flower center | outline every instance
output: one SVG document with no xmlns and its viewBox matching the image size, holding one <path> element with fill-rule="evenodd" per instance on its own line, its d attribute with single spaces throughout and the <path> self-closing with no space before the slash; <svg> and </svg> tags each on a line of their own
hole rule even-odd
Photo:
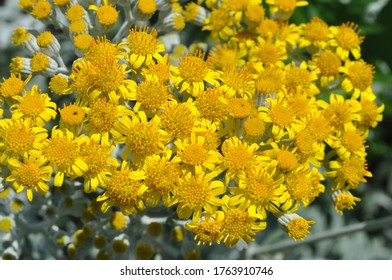
<svg viewBox="0 0 392 280">
<path fill-rule="evenodd" d="M 192 83 L 193 82 L 202 82 L 206 76 L 208 72 L 208 66 L 206 62 L 204 60 L 204 55 L 201 51 L 197 51 L 194 55 L 187 55 L 183 58 L 180 61 L 178 68 L 181 77 L 185 80 Z"/>
<path fill-rule="evenodd" d="M 357 61 L 348 67 L 348 76 L 354 87 L 359 89 L 362 91 L 366 90 L 372 83 L 373 82 L 374 66 L 366 63 L 362 61 Z"/>
<path fill-rule="evenodd" d="M 185 148 L 181 156 L 182 160 L 185 164 L 194 165 L 201 165 L 204 161 L 206 157 L 207 153 L 207 151 L 202 145 L 198 144 L 191 144 Z"/>
<path fill-rule="evenodd" d="M 265 124 L 263 120 L 259 118 L 255 117 L 249 119 L 244 122 L 244 126 L 246 134 L 250 136 L 254 136 L 255 137 L 260 136 L 264 133 L 265 129 Z"/>
<path fill-rule="evenodd" d="M 229 101 L 228 108 L 229 115 L 233 117 L 234 118 L 244 118 L 250 115 L 252 107 L 252 106 L 249 101 L 248 101 L 243 98 L 233 98 Z"/>
<path fill-rule="evenodd" d="M 33 72 L 42 72 L 46 70 L 44 69 L 47 69 L 49 65 L 49 59 L 45 54 L 41 53 L 35 53 L 32 58 L 31 61 L 31 68 Z"/>
<path fill-rule="evenodd" d="M 31 188 L 37 186 L 40 181 L 41 177 L 41 173 L 39 168 L 36 164 L 26 161 L 28 162 L 23 163 L 16 172 L 17 172 L 16 176 L 19 182 L 23 185 Z"/>
<path fill-rule="evenodd" d="M 277 160 L 280 168 L 284 170 L 285 171 L 291 171 L 295 169 L 298 165 L 298 161 L 296 156 L 291 152 L 286 150 L 280 150 L 277 156 Z"/>
</svg>

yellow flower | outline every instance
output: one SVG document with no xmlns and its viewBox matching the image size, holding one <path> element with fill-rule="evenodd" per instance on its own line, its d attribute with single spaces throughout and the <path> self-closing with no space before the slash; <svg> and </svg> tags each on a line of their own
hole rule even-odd
<svg viewBox="0 0 392 280">
<path fill-rule="evenodd" d="M 80 145 L 80 155 L 83 161 L 87 164 L 88 168 L 83 174 L 84 180 L 84 190 L 86 193 L 95 192 L 99 186 L 104 186 L 106 177 L 112 174 L 112 172 L 119 164 L 116 158 L 110 156 L 115 146 L 105 139 L 100 139 L 100 135 L 95 135 L 90 137 L 88 141 L 85 142 Z"/>
<path fill-rule="evenodd" d="M 294 0 L 266 0 L 266 3 L 270 5 L 270 9 L 271 17 L 278 19 L 285 20 L 289 19 L 294 11 L 296 7 L 300 7 L 309 5 L 307 1 L 298 0 L 300 1 Z"/>
<path fill-rule="evenodd" d="M 43 93 L 39 90 L 37 85 L 33 85 L 32 90 L 26 90 L 23 96 L 18 95 L 13 97 L 18 103 L 11 105 L 12 118 L 16 119 L 23 118 L 26 120 L 31 120 L 31 124 L 43 127 L 46 123 L 55 118 L 57 114 L 56 111 L 57 106 L 56 103 L 52 102 L 48 94 Z"/>
<path fill-rule="evenodd" d="M 117 21 L 119 15 L 119 11 L 117 10 L 116 10 L 115 6 L 111 5 L 108 0 L 103 0 L 103 2 L 99 7 L 95 5 L 90 5 L 88 10 L 92 10 L 96 11 L 98 23 L 102 29 L 102 32 L 106 32 L 110 30 L 114 25 Z"/>
<path fill-rule="evenodd" d="M 52 167 L 48 166 L 45 166 L 47 162 L 46 158 L 42 156 L 38 158 L 31 156 L 24 155 L 23 158 L 23 162 L 19 161 L 18 159 L 12 158 L 8 161 L 8 165 L 11 171 L 11 175 L 6 178 L 6 182 L 13 182 L 13 186 L 16 192 L 22 192 L 26 187 L 27 191 L 27 197 L 29 201 L 33 201 L 33 188 L 38 194 L 43 195 L 49 191 L 49 187 L 46 182 L 50 181 L 52 173 Z"/>
<path fill-rule="evenodd" d="M 68 76 L 66 76 L 62 74 L 58 74 L 51 77 L 48 87 L 54 93 L 58 95 L 64 95 L 71 94 L 72 92 L 68 82 Z"/>
<path fill-rule="evenodd" d="M 364 144 L 368 135 L 367 132 L 363 133 L 360 131 L 355 129 L 351 129 L 343 132 L 341 137 L 330 144 L 330 146 L 336 150 L 336 152 L 340 158 L 349 158 L 352 154 L 362 158 L 365 158 L 367 154 L 364 150 L 369 146 L 365 146 Z"/>
<path fill-rule="evenodd" d="M 237 207 L 229 206 L 230 204 L 229 200 L 226 195 L 223 199 L 228 202 L 222 207 L 222 211 L 218 211 L 216 215 L 216 221 L 223 224 L 221 228 L 223 241 L 228 247 L 232 247 L 240 240 L 247 242 L 254 242 L 254 236 L 260 231 L 266 229 L 266 222 L 262 220 L 264 218 L 257 215 L 249 213 L 247 210 L 242 207 Z"/>
<path fill-rule="evenodd" d="M 31 12 L 31 15 L 40 20 L 45 20 L 49 18 L 52 14 L 52 7 L 50 2 L 45 0 L 40 0 L 42 1 L 37 1 L 33 6 L 33 8 Z"/>
<path fill-rule="evenodd" d="M 205 87 L 204 81 L 212 85 L 217 85 L 217 73 L 209 68 L 208 63 L 204 59 L 205 54 L 201 51 L 197 50 L 194 54 L 188 53 L 182 58 L 180 60 L 178 67 L 173 66 L 171 70 L 173 74 L 172 81 L 177 88 L 178 88 L 180 93 L 187 92 L 194 96 L 198 96 L 199 93 L 204 91 Z"/>
<path fill-rule="evenodd" d="M 340 58 L 340 59 L 344 61 L 348 59 L 351 52 L 355 59 L 359 59 L 361 56 L 360 50 L 361 51 L 360 45 L 363 41 L 364 37 L 359 35 L 360 31 L 355 23 L 348 22 L 342 24 L 339 26 L 331 26 L 330 31 L 333 35 L 333 40 L 332 38 L 329 44 L 336 49 L 336 53 Z"/>
<path fill-rule="evenodd" d="M 215 170 L 207 173 L 201 168 L 195 168 L 195 173 L 188 172 L 179 178 L 178 185 L 175 191 L 175 198 L 178 205 L 176 209 L 177 214 L 180 219 L 188 219 L 191 217 L 193 221 L 199 220 L 202 215 L 202 211 L 204 210 L 212 214 L 217 208 L 223 204 L 219 196 L 225 193 L 226 189 L 222 181 L 215 179 L 221 172 L 221 170 Z"/>
<path fill-rule="evenodd" d="M 173 198 L 173 194 L 178 184 L 178 179 L 181 175 L 180 165 L 179 165 L 178 161 L 171 159 L 172 155 L 172 149 L 165 149 L 163 153 L 159 154 L 156 154 L 146 157 L 143 168 L 146 177 L 144 181 L 148 189 L 145 194 L 146 201 L 152 206 L 156 206 L 162 199 L 162 203 L 165 207 L 169 207 L 176 203 L 175 198 Z"/>
<path fill-rule="evenodd" d="M 310 234 L 309 229 L 311 227 L 310 225 L 315 223 L 315 221 L 311 220 L 306 220 L 297 214 L 295 213 L 287 213 L 278 218 L 278 222 L 283 229 L 283 230 L 287 232 L 289 236 L 295 240 L 295 241 L 299 239 L 302 240 L 308 235 Z"/>
<path fill-rule="evenodd" d="M 209 120 L 214 121 L 219 121 L 224 119 L 226 115 L 228 108 L 228 102 L 223 93 L 221 88 L 216 88 L 207 88 L 205 91 L 201 92 L 195 102 L 197 108 L 201 116 Z"/>
<path fill-rule="evenodd" d="M 356 203 L 361 201 L 361 199 L 352 195 L 349 191 L 345 190 L 337 190 L 332 193 L 332 197 L 336 211 L 341 215 L 343 215 L 343 210 L 347 209 L 348 210 L 353 210 L 356 205 Z"/>
<path fill-rule="evenodd" d="M 322 87 L 327 87 L 329 83 L 335 81 L 339 76 L 339 71 L 342 63 L 339 57 L 333 52 L 329 50 L 326 50 L 321 53 L 317 53 L 313 55 L 312 59 L 309 63 L 309 68 L 315 68 L 316 73 L 319 73 L 319 77 L 320 83 Z"/>
<path fill-rule="evenodd" d="M 367 166 L 366 159 L 354 155 L 350 157 L 343 159 L 339 159 L 335 161 L 330 161 L 329 163 L 330 171 L 325 172 L 325 176 L 330 177 L 334 179 L 334 183 L 333 190 L 342 190 L 357 189 L 360 182 L 367 182 L 366 177 L 372 177 L 372 173 L 367 170 Z"/>
<path fill-rule="evenodd" d="M 341 67 L 340 70 L 342 72 L 346 75 L 341 84 L 342 89 L 346 92 L 353 92 L 353 98 L 357 98 L 364 92 L 371 92 L 371 86 L 373 82 L 374 72 L 374 66 L 363 61 L 364 60 L 354 61 L 349 61 L 347 60 L 344 67 Z"/>
<path fill-rule="evenodd" d="M 239 47 L 233 40 L 225 44 L 219 44 L 211 49 L 209 53 L 207 61 L 212 69 L 220 70 L 224 70 L 232 65 L 243 66 L 245 63 L 244 57 L 245 57 L 247 53 L 246 49 Z"/>
<path fill-rule="evenodd" d="M 254 80 L 249 70 L 245 66 L 238 70 L 238 66 L 234 65 L 229 65 L 231 66 L 227 66 L 223 72 L 222 71 L 217 79 L 221 81 L 221 85 L 220 87 L 227 97 L 239 97 L 247 99 L 251 99 L 253 97 L 255 89 Z"/>
<path fill-rule="evenodd" d="M 85 161 L 81 158 L 80 151 L 81 145 L 86 139 L 82 136 L 75 138 L 74 134 L 68 130 L 63 131 L 54 126 L 51 133 L 51 138 L 46 140 L 42 149 L 43 153 L 49 161 L 49 165 L 55 169 L 54 186 L 59 187 L 63 185 L 64 177 L 66 174 L 72 178 L 82 176 L 82 174 L 88 170 L 88 166 Z"/>
<path fill-rule="evenodd" d="M 204 25 L 201 30 L 206 30 L 211 31 L 211 39 L 216 42 L 226 41 L 235 34 L 234 27 L 234 21 L 232 17 L 229 13 L 225 8 L 218 8 L 220 9 L 215 9 L 210 13 L 209 17 L 204 20 Z"/>
<path fill-rule="evenodd" d="M 2 153 L 0 159 L 0 163 L 6 165 L 8 160 L 11 158 L 17 158 L 20 156 L 27 154 L 33 155 L 37 157 L 40 155 L 40 152 L 43 145 L 43 141 L 47 138 L 48 134 L 46 129 L 42 127 L 32 126 L 31 122 L 27 120 L 15 119 L 2 119 L 0 122 L 0 149 Z"/>
<path fill-rule="evenodd" d="M 299 42 L 299 48 L 309 47 L 310 51 L 312 48 L 323 49 L 326 47 L 330 36 L 330 32 L 328 24 L 321 19 L 317 17 L 313 17 L 310 22 L 302 25 L 303 29 L 303 36 L 300 37 Z"/>
<path fill-rule="evenodd" d="M 308 66 L 306 62 L 302 61 L 299 67 L 292 63 L 286 66 L 285 73 L 285 79 L 284 84 L 288 92 L 294 93 L 300 90 L 305 90 L 309 96 L 313 96 L 319 94 L 320 90 L 313 82 L 313 81 L 317 80 L 317 74 L 313 71 L 307 71 Z"/>
<path fill-rule="evenodd" d="M 33 75 L 30 75 L 24 80 L 23 81 L 20 74 L 15 75 L 12 72 L 10 77 L 6 79 L 3 76 L 3 81 L 0 85 L 0 94 L 7 99 L 11 99 L 15 96 L 21 96 L 27 83 L 29 82 L 32 76 Z"/>
<path fill-rule="evenodd" d="M 160 44 L 157 38 L 158 34 L 156 30 L 153 27 L 150 32 L 148 26 L 140 26 L 138 30 L 136 27 L 131 29 L 129 34 L 127 37 L 127 41 L 129 49 L 129 55 L 128 60 L 130 64 L 134 69 L 139 69 L 142 65 L 149 66 L 154 64 L 154 59 L 161 60 L 163 55 L 159 54 L 165 50 L 165 49 L 163 44 Z"/>
<path fill-rule="evenodd" d="M 212 150 L 208 150 L 204 145 L 205 139 L 203 136 L 198 136 L 197 137 L 195 133 L 191 133 L 191 138 L 185 138 L 185 140 L 177 139 L 174 143 L 177 149 L 176 160 L 180 161 L 187 166 L 198 167 L 202 166 L 210 170 L 214 170 L 215 166 L 220 162 L 221 155 L 216 151 Z"/>
<path fill-rule="evenodd" d="M 144 111 L 139 111 L 137 114 L 131 117 L 123 116 L 119 122 L 114 124 L 113 128 L 111 131 L 115 143 L 121 144 L 125 144 L 125 148 L 122 154 L 122 157 L 125 161 L 132 154 L 133 161 L 136 162 L 163 149 L 164 146 L 168 141 L 167 133 L 160 128 L 160 119 L 156 114 L 152 119 L 148 120 Z"/>
<path fill-rule="evenodd" d="M 204 220 L 194 221 L 185 224 L 186 229 L 194 234 L 198 245 L 207 243 L 211 246 L 214 241 L 219 245 L 222 238 L 222 233 L 221 235 L 222 228 L 222 224 L 217 222 L 210 213 L 206 213 Z"/>
<path fill-rule="evenodd" d="M 81 107 L 75 104 L 71 104 L 69 105 L 64 105 L 63 109 L 59 109 L 60 113 L 60 120 L 59 125 L 62 130 L 68 129 L 70 131 L 75 135 L 79 135 L 81 131 L 83 124 L 85 120 L 86 113 L 85 112 L 87 108 L 85 107 Z"/>
<path fill-rule="evenodd" d="M 105 177 L 105 192 L 101 195 L 97 197 L 97 201 L 103 201 L 101 209 L 104 214 L 111 206 L 118 206 L 124 215 L 129 215 L 142 212 L 146 207 L 143 200 L 143 195 L 147 189 L 147 186 L 142 182 L 145 177 L 144 172 L 140 171 L 133 171 L 128 161 L 123 161 L 119 170 L 112 171 L 112 177 Z"/>
<path fill-rule="evenodd" d="M 360 125 L 365 129 L 367 129 L 371 127 L 376 127 L 379 122 L 383 120 L 382 111 L 383 113 L 385 107 L 383 103 L 379 106 L 378 107 L 375 101 L 376 96 L 373 94 L 366 94 L 361 96 L 360 102 L 362 109 L 360 112 Z"/>
</svg>

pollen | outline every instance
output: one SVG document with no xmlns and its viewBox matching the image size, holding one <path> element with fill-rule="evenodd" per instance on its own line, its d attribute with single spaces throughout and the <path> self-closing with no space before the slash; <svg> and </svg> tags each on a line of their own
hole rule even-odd
<svg viewBox="0 0 392 280">
<path fill-rule="evenodd" d="M 243 98 L 233 98 L 229 100 L 228 107 L 228 112 L 231 117 L 241 119 L 239 118 L 244 118 L 250 115 L 252 107 L 251 103 Z"/>
<path fill-rule="evenodd" d="M 248 119 L 244 122 L 244 126 L 246 134 L 249 136 L 256 137 L 260 136 L 264 133 L 265 129 L 265 124 L 263 120 L 257 117 L 253 117 L 253 118 Z"/>
<path fill-rule="evenodd" d="M 336 39 L 339 45 L 343 48 L 349 50 L 354 48 L 361 44 L 363 41 L 364 37 L 358 35 L 360 31 L 355 23 L 349 22 L 345 23 L 338 27 L 338 31 L 336 37 Z"/>
<path fill-rule="evenodd" d="M 138 30 L 136 27 L 131 29 L 129 35 L 127 39 L 128 45 L 130 49 L 130 53 L 133 53 L 143 55 L 153 55 L 157 51 L 159 42 L 157 38 L 158 32 L 153 27 L 149 33 L 149 26 L 143 26 L 145 27 L 140 26 Z"/>
<path fill-rule="evenodd" d="M 161 82 L 157 82 L 153 80 L 149 80 L 140 82 L 136 90 L 136 100 L 142 104 L 144 109 L 156 111 L 162 107 L 162 106 L 167 100 L 169 96 L 167 86 L 163 85 Z"/>
<path fill-rule="evenodd" d="M 277 160 L 280 168 L 285 171 L 291 171 L 298 167 L 298 160 L 296 156 L 290 151 L 286 150 L 282 150 L 278 152 L 277 156 Z"/>
<path fill-rule="evenodd" d="M 14 175 L 17 178 L 21 185 L 26 186 L 30 188 L 37 186 L 41 179 L 41 172 L 38 166 L 35 164 L 31 162 L 27 161 L 27 162 L 22 163 L 20 167 L 16 170 Z"/>
<path fill-rule="evenodd" d="M 21 95 L 24 89 L 25 84 L 21 78 L 20 76 L 21 75 L 17 76 L 12 75 L 12 76 L 6 79 L 3 78 L 3 83 L 1 83 L 0 88 L 0 92 L 3 96 L 7 98 L 11 98 L 14 96 Z"/>
<path fill-rule="evenodd" d="M 154 14 L 157 9 L 157 6 L 154 0 L 139 0 L 138 2 L 138 6 L 137 6 L 140 11 L 144 14 L 149 14 L 147 15 Z"/>
<path fill-rule="evenodd" d="M 161 117 L 161 123 L 164 129 L 170 134 L 174 137 L 179 138 L 185 137 L 191 134 L 196 118 L 193 114 L 191 110 L 184 102 L 180 104 L 169 104 Z"/>
<path fill-rule="evenodd" d="M 51 44 L 53 42 L 54 36 L 50 31 L 44 31 L 46 32 L 42 32 L 37 38 L 37 43 L 39 47 L 44 48 Z"/>
<path fill-rule="evenodd" d="M 195 143 L 193 143 L 186 147 L 185 148 L 181 155 L 182 161 L 186 164 L 194 166 L 195 165 L 201 165 L 205 161 L 207 153 L 207 151 L 202 145 Z"/>
<path fill-rule="evenodd" d="M 93 126 L 95 130 L 101 133 L 109 131 L 112 129 L 114 124 L 117 120 L 118 110 L 116 106 L 110 102 L 103 98 L 100 98 L 93 101 L 91 105 L 90 110 L 88 116 L 88 122 Z"/>
<path fill-rule="evenodd" d="M 294 118 L 292 111 L 287 107 L 280 103 L 276 103 L 270 110 L 270 115 L 272 122 L 280 127 L 287 127 L 291 125 L 293 121 L 293 116 Z"/>
<path fill-rule="evenodd" d="M 374 70 L 374 66 L 367 63 L 361 60 L 362 61 L 357 61 L 353 62 L 349 67 L 348 65 L 348 76 L 354 87 L 354 88 L 358 88 L 359 90 L 363 91 L 370 87 L 373 81 Z"/>
<path fill-rule="evenodd" d="M 221 231 L 221 227 L 215 222 L 211 220 L 205 220 L 197 224 L 195 231 L 194 229 L 195 234 L 195 238 L 199 239 L 198 240 L 198 244 L 203 244 L 208 243 L 210 246 L 214 240 L 219 240 L 220 233 Z"/>
<path fill-rule="evenodd" d="M 34 54 L 31 60 L 31 68 L 33 72 L 44 72 L 48 67 L 50 62 L 49 61 L 49 57 L 42 53 L 39 53 L 39 52 Z"/>
<path fill-rule="evenodd" d="M 31 13 L 33 16 L 40 20 L 48 18 L 52 11 L 52 9 L 51 4 L 47 1 L 38 1 L 33 7 L 33 9 Z"/>
<path fill-rule="evenodd" d="M 328 39 L 329 33 L 329 28 L 327 24 L 324 21 L 317 17 L 313 17 L 310 22 L 306 24 L 304 28 L 303 33 L 304 38 L 310 41 L 310 42 L 325 41 Z"/>
<path fill-rule="evenodd" d="M 66 106 L 65 105 L 63 109 L 60 109 L 60 111 L 61 121 L 67 125 L 72 126 L 79 126 L 83 123 L 85 116 L 85 114 L 83 110 L 78 106 L 74 104 L 70 105 Z"/>
<path fill-rule="evenodd" d="M 227 110 L 227 102 L 223 95 L 222 91 L 218 88 L 207 88 L 205 92 L 200 93 L 196 101 L 196 106 L 202 116 L 203 116 L 210 120 L 222 120 L 226 114 Z"/>
<path fill-rule="evenodd" d="M 321 75 L 326 76 L 332 76 L 334 77 L 339 74 L 339 68 L 342 64 L 340 58 L 334 53 L 328 50 L 320 54 L 321 55 L 317 58 L 316 65 L 320 71 Z"/>
<path fill-rule="evenodd" d="M 246 235 L 250 230 L 250 222 L 249 214 L 245 211 L 242 210 L 238 208 L 233 208 L 235 209 L 229 209 L 229 210 L 225 212 L 224 225 L 224 229 L 226 233 L 230 236 L 237 237 L 241 236 L 245 234 Z"/>
<path fill-rule="evenodd" d="M 59 95 L 64 94 L 68 87 L 68 80 L 65 76 L 59 75 L 54 75 L 50 80 L 49 85 L 49 89 L 54 93 Z"/>
<path fill-rule="evenodd" d="M 204 61 L 204 53 L 201 51 L 197 50 L 195 54 L 194 55 L 188 54 L 183 57 L 185 58 L 180 59 L 180 62 L 178 68 L 181 77 L 185 80 L 191 82 L 202 82 L 206 76 L 209 70 L 207 62 Z"/>
<path fill-rule="evenodd" d="M 110 5 L 103 4 L 105 5 L 100 6 L 97 11 L 97 16 L 99 23 L 105 26 L 110 26 L 116 23 L 117 20 L 119 15 L 119 11 L 116 10 L 116 8 Z"/>
<path fill-rule="evenodd" d="M 178 187 L 177 192 L 180 201 L 186 206 L 192 209 L 196 209 L 202 207 L 206 204 L 209 193 L 210 192 L 205 182 L 197 182 L 196 177 L 192 177 L 189 181 L 186 181 Z"/>
</svg>

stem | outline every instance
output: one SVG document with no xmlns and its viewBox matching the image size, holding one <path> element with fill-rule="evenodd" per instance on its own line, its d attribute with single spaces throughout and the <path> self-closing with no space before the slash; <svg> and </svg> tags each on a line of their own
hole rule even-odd
<svg viewBox="0 0 392 280">
<path fill-rule="evenodd" d="M 247 259 L 252 259 L 257 258 L 258 255 L 265 254 L 278 251 L 284 251 L 293 248 L 314 243 L 325 239 L 337 237 L 356 232 L 363 231 L 371 231 L 386 227 L 392 224 L 392 216 L 388 216 L 380 219 L 357 223 L 352 225 L 350 225 L 332 230 L 321 232 L 313 235 L 301 242 L 296 242 L 292 240 L 288 240 L 273 244 L 259 247 L 258 248 L 254 246 L 248 249 Z"/>
<path fill-rule="evenodd" d="M 125 19 L 122 25 L 117 32 L 112 41 L 117 44 L 118 43 L 119 43 L 124 36 L 128 31 L 130 27 L 133 23 L 134 22 L 134 18 L 131 10 L 129 6 L 125 5 L 124 8 L 124 13 Z"/>
</svg>

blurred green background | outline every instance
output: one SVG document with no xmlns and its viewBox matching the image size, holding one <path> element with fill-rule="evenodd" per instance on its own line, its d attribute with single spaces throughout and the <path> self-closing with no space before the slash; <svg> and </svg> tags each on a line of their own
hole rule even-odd
<svg viewBox="0 0 392 280">
<path fill-rule="evenodd" d="M 299 23 L 307 22 L 314 16 L 320 17 L 330 25 L 338 25 L 344 22 L 351 21 L 357 23 L 362 31 L 361 35 L 367 36 L 362 46 L 362 58 L 367 62 L 375 65 L 376 72 L 373 87 L 380 103 L 385 103 L 384 120 L 375 128 L 370 131 L 368 141 L 368 157 L 369 169 L 373 174 L 366 185 L 362 185 L 355 195 L 363 198 L 357 208 L 343 216 L 337 214 L 328 198 L 321 199 L 303 212 L 305 218 L 318 221 L 312 228 L 312 236 L 320 236 L 327 231 L 337 231 L 353 224 L 366 221 L 370 221 L 392 216 L 392 134 L 390 130 L 392 126 L 392 38 L 390 30 L 392 30 L 392 1 L 388 0 L 318 0 L 309 2 L 309 6 L 298 9 L 292 17 L 292 22 Z M 253 255 L 256 258 L 275 259 L 392 259 L 392 226 L 387 224 L 374 230 L 366 231 L 362 230 L 336 237 L 325 238 L 318 241 L 307 243 L 296 242 L 289 240 L 283 232 L 278 230 L 270 223 L 270 229 L 264 234 L 259 234 L 257 242 L 261 253 Z M 12 57 L 23 54 L 22 50 L 14 48 L 10 43 L 10 37 L 15 26 L 35 27 L 37 23 L 32 18 L 17 9 L 17 0 L 0 0 L 0 80 L 4 77 L 8 77 L 8 66 Z M 208 257 L 219 259 L 226 258 L 227 249 L 220 245 L 214 255 Z M 247 258 L 245 249 L 243 255 L 240 251 L 235 258 Z"/>
</svg>

